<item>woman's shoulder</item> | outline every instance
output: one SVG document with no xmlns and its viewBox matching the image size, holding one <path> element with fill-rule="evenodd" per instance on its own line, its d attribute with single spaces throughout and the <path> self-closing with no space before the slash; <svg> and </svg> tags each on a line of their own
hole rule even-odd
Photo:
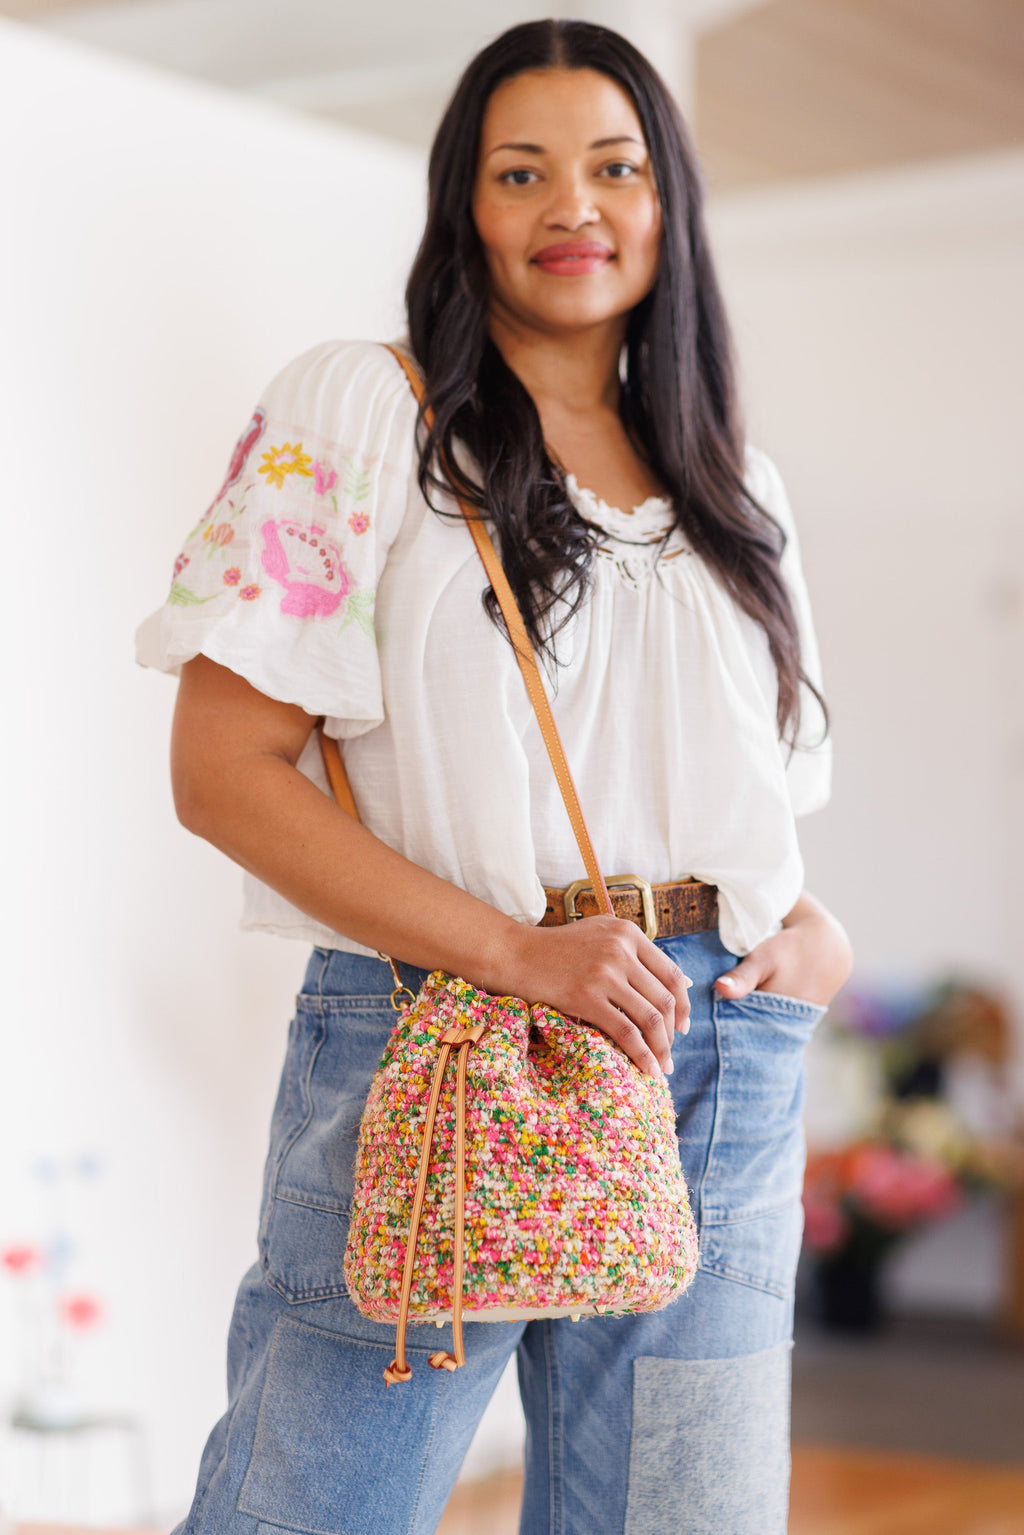
<svg viewBox="0 0 1024 1535">
<path fill-rule="evenodd" d="M 358 339 L 335 339 L 318 343 L 294 357 L 276 373 L 261 393 L 258 407 L 279 426 L 310 434 L 348 449 L 385 451 L 387 440 L 416 420 L 416 403 L 399 362 L 383 343 Z M 408 350 L 399 340 L 393 345 Z"/>
<path fill-rule="evenodd" d="M 745 445 L 745 481 L 747 488 L 760 505 L 767 510 L 789 537 L 795 532 L 793 516 L 783 478 L 773 458 L 761 448 L 747 441 Z"/>
</svg>

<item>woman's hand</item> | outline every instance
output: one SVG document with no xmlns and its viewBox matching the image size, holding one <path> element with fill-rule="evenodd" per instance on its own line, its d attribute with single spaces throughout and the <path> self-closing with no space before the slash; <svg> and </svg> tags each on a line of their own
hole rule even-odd
<svg viewBox="0 0 1024 1535">
<path fill-rule="evenodd" d="M 715 983 L 719 996 L 738 999 L 756 989 L 775 991 L 826 1006 L 850 977 L 853 963 L 853 951 L 845 930 L 830 912 L 805 891 L 792 909 L 783 919 L 782 931 L 767 938 L 753 948 L 734 969 L 720 976 Z"/>
<path fill-rule="evenodd" d="M 478 983 L 491 993 L 516 995 L 532 1002 L 540 1002 L 597 1027 L 619 1045 L 642 1071 L 656 1077 L 673 1071 L 671 1051 L 675 1034 L 689 1031 L 689 980 L 677 965 L 631 921 L 609 916 L 596 916 L 557 927 L 529 927 L 515 924 L 501 950 L 492 957 L 494 976 L 484 975 Z"/>
</svg>

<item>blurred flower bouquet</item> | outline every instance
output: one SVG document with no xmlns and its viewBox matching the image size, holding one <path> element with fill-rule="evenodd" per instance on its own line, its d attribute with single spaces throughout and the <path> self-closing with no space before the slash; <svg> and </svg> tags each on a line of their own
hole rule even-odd
<svg viewBox="0 0 1024 1535">
<path fill-rule="evenodd" d="M 1024 1185 L 1024 1145 L 1008 1089 L 1005 1069 L 1011 1042 L 1010 1021 L 1003 1003 L 989 994 L 951 980 L 929 990 L 894 993 L 844 992 L 830 1010 L 828 1028 L 837 1049 L 859 1051 L 861 1089 L 855 1134 L 808 1156 L 804 1192 L 806 1249 L 813 1255 L 818 1316 L 828 1326 L 851 1329 L 875 1327 L 881 1319 L 880 1272 L 885 1254 L 909 1232 L 954 1213 L 971 1189 L 1010 1188 Z"/>
<path fill-rule="evenodd" d="M 91 1154 L 60 1161 L 44 1156 L 31 1169 L 40 1187 L 49 1235 L 43 1240 L 14 1240 L 0 1245 L 0 1274 L 13 1284 L 18 1380 L 10 1417 L 17 1426 L 40 1430 L 75 1426 L 85 1415 L 76 1387 L 73 1366 L 80 1339 L 103 1322 L 104 1309 L 96 1294 L 70 1282 L 79 1248 L 69 1229 L 69 1205 L 77 1204 L 81 1185 L 96 1181 L 100 1166 Z"/>
</svg>

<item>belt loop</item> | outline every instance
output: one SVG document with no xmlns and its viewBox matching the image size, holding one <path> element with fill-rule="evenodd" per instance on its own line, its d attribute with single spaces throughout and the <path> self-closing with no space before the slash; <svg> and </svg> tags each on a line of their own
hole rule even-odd
<svg viewBox="0 0 1024 1535">
<path fill-rule="evenodd" d="M 323 957 L 317 983 L 317 993 L 321 999 L 324 997 L 324 980 L 331 962 L 332 951 L 322 947 L 320 951 Z"/>
</svg>

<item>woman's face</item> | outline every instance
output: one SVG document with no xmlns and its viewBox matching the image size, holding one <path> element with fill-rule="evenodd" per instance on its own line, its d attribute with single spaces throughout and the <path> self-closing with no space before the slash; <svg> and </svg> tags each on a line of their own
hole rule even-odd
<svg viewBox="0 0 1024 1535">
<path fill-rule="evenodd" d="M 656 279 L 662 219 L 653 174 L 639 119 L 627 94 L 610 78 L 593 70 L 553 68 L 523 73 L 503 82 L 492 94 L 484 116 L 472 211 L 491 277 L 491 312 L 515 326 L 552 334 L 620 321 L 647 294 Z"/>
</svg>

